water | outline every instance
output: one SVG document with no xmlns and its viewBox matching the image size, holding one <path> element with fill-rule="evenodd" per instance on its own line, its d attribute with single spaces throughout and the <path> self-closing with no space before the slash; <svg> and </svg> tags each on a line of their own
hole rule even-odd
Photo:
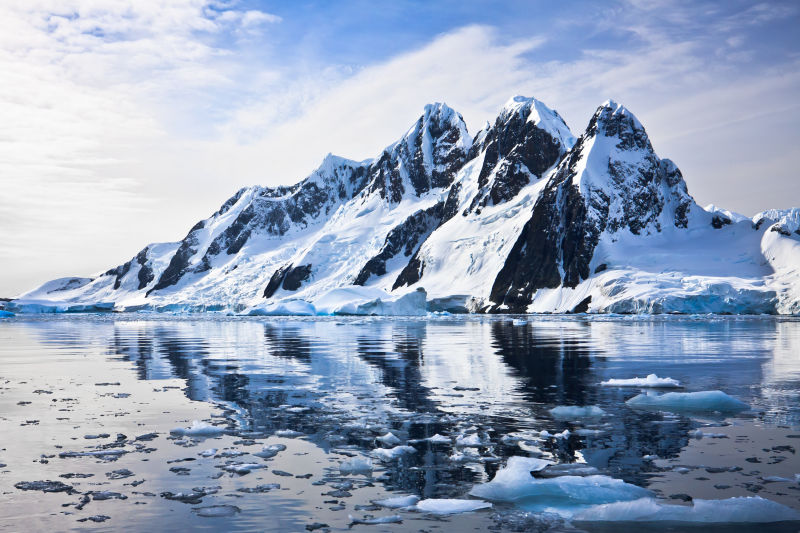
<svg viewBox="0 0 800 533">
<path fill-rule="evenodd" d="M 175 318 L 146 315 L 10 318 L 0 323 L 0 465 L 0 529 L 13 530 L 127 529 L 160 531 L 171 529 L 302 531 L 316 523 L 341 532 L 355 519 L 400 515 L 403 523 L 352 526 L 373 531 L 459 531 L 573 526 L 563 520 L 524 513 L 519 504 L 496 502 L 493 509 L 448 516 L 381 508 L 369 502 L 402 494 L 424 498 L 465 498 L 472 487 L 490 481 L 509 455 L 538 456 L 562 463 L 587 463 L 606 475 L 649 489 L 666 503 L 687 504 L 671 494 L 710 499 L 757 495 L 800 510 L 800 457 L 800 320 L 748 318 L 620 318 L 540 317 L 517 326 L 506 317 L 445 317 L 430 319 L 240 319 L 221 317 Z M 679 379 L 688 391 L 721 390 L 752 407 L 735 415 L 641 411 L 623 403 L 641 390 L 599 386 L 600 381 L 652 374 Z M 568 421 L 554 419 L 549 410 L 558 405 L 599 406 L 606 414 L 600 418 Z M 374 449 L 391 447 L 375 440 L 390 431 L 414 452 L 386 462 L 374 457 Z M 226 430 L 211 438 L 170 436 L 172 428 L 189 428 L 196 419 Z M 57 480 L 72 487 L 69 493 L 19 489 L 18 482 Z M 344 475 L 338 466 L 355 457 L 373 461 L 371 474 Z M 624 531 L 626 526 L 585 522 L 573 525 L 585 531 Z M 287 447 L 269 459 L 252 455 L 271 443 Z M 756 527 L 764 531 L 797 531 L 797 522 Z M 239 462 L 259 466 L 244 476 L 228 470 Z M 71 457 L 69 452 L 126 452 L 116 455 Z M 457 436 L 480 440 L 479 446 L 455 446 Z M 188 503 L 168 498 L 170 492 L 194 495 Z M 541 437 L 542 429 L 553 435 L 569 429 L 568 438 Z M 449 437 L 441 443 L 420 440 L 437 434 Z M 100 515 L 110 517 L 102 522 L 78 521 Z M 697 429 L 717 437 L 694 438 Z M 738 532 L 744 526 L 728 526 L 719 529 Z M 662 527 L 681 532 L 685 525 Z"/>
</svg>

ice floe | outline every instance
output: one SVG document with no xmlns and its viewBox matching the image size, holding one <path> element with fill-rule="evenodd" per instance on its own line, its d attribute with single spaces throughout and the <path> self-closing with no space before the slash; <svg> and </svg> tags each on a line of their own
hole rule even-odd
<svg viewBox="0 0 800 533">
<path fill-rule="evenodd" d="M 419 501 L 416 505 L 416 509 L 423 512 L 438 514 L 454 514 L 474 511 L 478 510 L 491 508 L 492 504 L 486 501 L 469 499 L 426 499 Z"/>
<path fill-rule="evenodd" d="M 558 406 L 550 410 L 551 415 L 555 418 L 567 420 L 574 420 L 582 418 L 597 418 L 605 415 L 605 411 L 597 406 Z"/>
<path fill-rule="evenodd" d="M 613 378 L 602 382 L 599 384 L 603 386 L 628 387 L 657 388 L 680 388 L 681 385 L 679 381 L 669 377 L 663 378 L 659 377 L 655 374 L 650 374 L 644 378 L 638 377 L 623 379 L 617 379 Z"/>
<path fill-rule="evenodd" d="M 363 474 L 367 475 L 371 473 L 373 469 L 373 465 L 371 460 L 365 458 L 353 457 L 339 464 L 340 473 L 347 475 Z"/>
<path fill-rule="evenodd" d="M 407 496 L 398 496 L 380 500 L 373 500 L 373 503 L 388 508 L 402 508 L 414 506 L 421 499 L 415 495 L 409 495 Z"/>
<path fill-rule="evenodd" d="M 626 402 L 629 406 L 637 408 L 679 411 L 736 412 L 748 409 L 748 405 L 718 390 L 704 391 L 683 393 L 671 392 L 658 395 L 644 394 L 637 395 Z"/>
<path fill-rule="evenodd" d="M 575 521 L 610 521 L 614 522 L 633 521 L 652 522 L 659 521 L 713 523 L 762 523 L 800 520 L 800 513 L 779 503 L 756 496 L 752 497 L 737 497 L 720 500 L 710 500 L 694 499 L 691 506 L 665 504 L 650 498 L 643 498 L 630 501 L 616 502 L 593 506 L 572 516 Z"/>
<path fill-rule="evenodd" d="M 215 437 L 224 434 L 225 429 L 220 427 L 214 426 L 205 422 L 194 420 L 190 428 L 174 428 L 170 430 L 170 434 L 178 436 L 203 437 Z"/>
<path fill-rule="evenodd" d="M 390 461 L 407 454 L 416 453 L 416 449 L 410 446 L 398 446 L 388 449 L 376 449 L 372 452 L 374 456 L 382 461 Z"/>
<path fill-rule="evenodd" d="M 605 475 L 588 475 L 584 476 L 570 475 L 555 477 L 534 477 L 535 474 L 550 466 L 551 462 L 542 459 L 519 457 L 510 457 L 505 468 L 499 470 L 492 481 L 476 486 L 470 491 L 470 495 L 492 501 L 512 502 L 529 511 L 545 511 L 563 514 L 596 504 L 632 500 L 652 496 L 648 490 Z"/>
</svg>

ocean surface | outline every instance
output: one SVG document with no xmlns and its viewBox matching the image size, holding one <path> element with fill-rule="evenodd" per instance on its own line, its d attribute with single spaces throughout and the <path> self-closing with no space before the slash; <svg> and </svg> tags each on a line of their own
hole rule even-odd
<svg viewBox="0 0 800 533">
<path fill-rule="evenodd" d="M 440 316 L 425 318 L 248 318 L 114 314 L 0 318 L 0 529 L 10 531 L 126 530 L 289 531 L 639 531 L 646 530 L 799 531 L 800 521 L 763 524 L 726 523 L 726 518 L 762 520 L 800 509 L 800 319 L 766 317 L 585 317 Z M 506 490 L 511 497 L 478 499 L 468 493 L 492 480 L 512 456 L 540 458 L 564 467 L 543 478 L 531 476 Z M 747 405 L 718 411 L 698 397 L 683 406 L 637 407 L 625 402 L 640 394 L 656 397 L 667 392 L 719 391 Z M 632 500 L 580 480 L 612 481 L 648 494 L 626 511 L 625 523 L 604 522 L 596 504 Z M 678 380 L 683 387 L 669 391 L 602 385 L 603 381 L 651 375 Z M 485 509 L 447 515 L 443 499 L 487 501 Z M 382 500 L 412 495 L 429 503 L 399 508 Z M 729 500 L 727 504 L 702 512 L 705 500 Z M 676 509 L 687 521 L 662 520 Z M 643 514 L 635 506 L 648 505 L 656 511 Z"/>
</svg>

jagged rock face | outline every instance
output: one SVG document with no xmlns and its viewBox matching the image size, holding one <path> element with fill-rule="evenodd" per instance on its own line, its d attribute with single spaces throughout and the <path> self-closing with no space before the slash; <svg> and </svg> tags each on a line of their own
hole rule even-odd
<svg viewBox="0 0 800 533">
<path fill-rule="evenodd" d="M 590 276 L 590 263 L 601 235 L 627 231 L 635 235 L 661 232 L 665 223 L 684 229 L 688 224 L 688 212 L 694 202 L 688 193 L 680 172 L 671 161 L 658 159 L 644 129 L 635 117 L 622 106 L 610 102 L 598 108 L 584 134 L 561 162 L 535 204 L 531 218 L 526 224 L 492 287 L 490 298 L 496 306 L 523 312 L 539 288 L 573 287 Z"/>
<path fill-rule="evenodd" d="M 572 145 L 572 137 L 559 115 L 532 98 L 514 97 L 506 106 L 491 128 L 477 135 L 470 152 L 470 159 L 478 156 L 481 152 L 485 152 L 478 180 L 480 190 L 464 213 L 466 215 L 473 212 L 479 214 L 482 207 L 503 203 L 514 197 L 532 180 L 541 178 L 547 170 L 553 166 Z M 545 121 L 560 123 L 555 131 L 548 131 Z"/>
<path fill-rule="evenodd" d="M 407 192 L 412 192 L 418 196 L 430 190 L 450 186 L 455 175 L 465 162 L 472 142 L 462 116 L 443 104 L 426 105 L 424 114 L 401 140 L 386 149 L 381 156 L 369 169 L 369 191 L 379 193 L 381 197 L 393 203 L 399 203 Z"/>
<path fill-rule="evenodd" d="M 354 280 L 353 285 L 364 285 L 373 276 L 382 276 L 387 273 L 386 266 L 387 262 L 402 253 L 404 257 L 408 257 L 415 253 L 419 246 L 440 223 L 445 206 L 445 202 L 439 202 L 428 209 L 417 211 L 409 217 L 401 224 L 392 229 L 387 236 L 381 250 L 365 264 Z"/>
<path fill-rule="evenodd" d="M 272 275 L 268 284 L 264 291 L 263 295 L 266 299 L 272 297 L 279 288 L 289 291 L 295 291 L 311 276 L 312 268 L 312 264 L 300 265 L 296 267 L 290 264 L 280 268 Z"/>
</svg>

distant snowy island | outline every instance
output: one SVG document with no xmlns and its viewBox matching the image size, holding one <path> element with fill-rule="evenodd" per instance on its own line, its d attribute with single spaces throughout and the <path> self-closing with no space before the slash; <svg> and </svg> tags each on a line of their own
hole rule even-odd
<svg viewBox="0 0 800 533">
<path fill-rule="evenodd" d="M 55 279 L 4 304 L 7 313 L 134 311 L 191 312 L 213 311 L 250 315 L 324 315 L 337 314 L 422 315 L 431 312 L 512 313 L 516 312 L 800 314 L 800 208 L 765 211 L 750 218 L 713 206 L 699 207 L 688 192 L 682 173 L 671 160 L 658 158 L 642 124 L 627 108 L 609 100 L 598 108 L 577 140 L 558 113 L 536 99 L 517 96 L 507 102 L 493 123 L 470 136 L 461 115 L 444 104 L 431 104 L 404 135 L 375 158 L 358 162 L 331 155 L 308 177 L 291 187 L 243 187 L 210 217 L 195 224 L 181 242 L 149 244 L 127 262 L 95 276 Z"/>
</svg>

